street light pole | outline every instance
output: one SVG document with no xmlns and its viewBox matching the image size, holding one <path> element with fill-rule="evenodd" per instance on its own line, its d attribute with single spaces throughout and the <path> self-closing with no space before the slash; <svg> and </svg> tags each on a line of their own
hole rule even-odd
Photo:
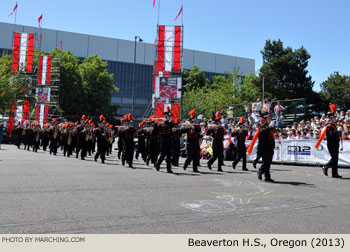
<svg viewBox="0 0 350 252">
<path fill-rule="evenodd" d="M 264 83 L 264 78 L 263 76 L 262 89 L 262 101 L 264 101 L 264 88 L 265 90 Z"/>
<path fill-rule="evenodd" d="M 136 73 L 135 68 L 136 70 L 136 52 L 137 38 L 139 42 L 140 42 L 144 41 L 138 36 L 135 36 L 134 51 L 134 58 L 133 71 L 133 75 L 132 92 L 132 106 L 131 113 L 133 117 L 135 117 L 134 113 L 135 101 L 135 85 Z"/>
</svg>

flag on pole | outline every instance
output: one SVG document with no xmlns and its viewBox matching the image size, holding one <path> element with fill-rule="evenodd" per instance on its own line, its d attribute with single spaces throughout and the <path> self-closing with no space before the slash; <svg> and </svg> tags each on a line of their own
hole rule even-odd
<svg viewBox="0 0 350 252">
<path fill-rule="evenodd" d="M 180 10 L 174 21 L 176 21 L 182 12 L 183 10 L 183 5 L 182 5 Z"/>
<path fill-rule="evenodd" d="M 62 39 L 60 42 L 60 48 L 62 52 L 63 50 L 62 43 Z"/>
<path fill-rule="evenodd" d="M 16 10 L 18 6 L 17 1 L 16 4 L 13 10 L 9 15 L 8 17 L 10 17 Z"/>
<path fill-rule="evenodd" d="M 40 24 L 43 17 L 42 13 L 41 15 L 38 19 L 38 25 L 40 29 Z"/>
<path fill-rule="evenodd" d="M 153 0 L 153 7 L 154 9 L 155 5 L 156 0 Z"/>
</svg>

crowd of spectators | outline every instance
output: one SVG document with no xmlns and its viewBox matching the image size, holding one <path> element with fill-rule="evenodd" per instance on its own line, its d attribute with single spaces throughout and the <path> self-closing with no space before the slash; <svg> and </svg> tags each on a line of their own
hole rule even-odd
<svg viewBox="0 0 350 252">
<path fill-rule="evenodd" d="M 251 140 L 259 126 L 259 119 L 262 117 L 267 117 L 271 124 L 276 127 L 277 135 L 278 139 L 318 139 L 322 130 L 328 123 L 329 118 L 327 114 L 322 114 L 319 116 L 315 116 L 309 120 L 303 120 L 289 124 L 283 122 L 284 117 L 283 112 L 286 108 L 282 106 L 279 101 L 272 109 L 271 100 L 267 100 L 264 104 L 258 99 L 257 101 L 258 105 L 255 111 L 251 111 L 250 107 L 247 103 L 244 107 L 244 126 L 248 131 L 247 140 Z M 350 140 L 350 110 L 346 111 L 337 111 L 334 115 L 338 120 L 336 125 L 339 132 L 342 132 L 342 140 Z M 221 112 L 222 117 L 221 122 L 225 126 L 227 135 L 235 129 L 240 127 L 239 124 L 242 118 L 229 118 L 229 112 Z M 215 117 L 215 113 L 213 113 L 213 117 L 211 119 L 207 119 L 200 116 L 199 119 L 203 134 L 205 135 L 206 130 L 212 125 L 214 125 Z"/>
<path fill-rule="evenodd" d="M 233 152 L 236 139 L 231 137 L 231 133 L 235 130 L 240 128 L 246 129 L 248 132 L 247 140 L 252 140 L 259 126 L 260 117 L 267 117 L 273 126 L 276 127 L 276 139 L 281 140 L 306 140 L 311 139 L 318 140 L 323 129 L 328 123 L 329 118 L 327 114 L 322 114 L 318 116 L 315 116 L 309 120 L 302 120 L 298 122 L 294 122 L 287 124 L 283 122 L 284 117 L 283 112 L 286 108 L 282 106 L 278 101 L 272 109 L 271 100 L 267 100 L 267 103 L 262 103 L 259 98 L 257 101 L 258 106 L 255 107 L 255 111 L 251 110 L 251 106 L 246 102 L 241 118 L 230 118 L 230 108 L 225 112 L 221 113 L 221 120 L 222 124 L 226 129 L 226 133 L 224 139 L 225 159 Z M 211 140 L 209 136 L 206 136 L 206 130 L 215 124 L 215 114 L 214 112 L 212 118 L 208 119 L 201 116 L 198 117 L 204 139 L 201 140 L 201 153 L 203 158 L 208 158 L 212 155 Z M 350 110 L 347 111 L 337 111 L 334 115 L 338 120 L 336 124 L 338 131 L 342 133 L 342 141 L 350 141 Z M 183 142 L 187 142 L 185 138 Z M 244 117 L 244 123 L 242 124 L 243 119 Z"/>
</svg>

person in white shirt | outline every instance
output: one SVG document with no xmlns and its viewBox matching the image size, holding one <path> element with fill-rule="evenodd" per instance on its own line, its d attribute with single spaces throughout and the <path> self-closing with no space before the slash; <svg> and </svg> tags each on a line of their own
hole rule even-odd
<svg viewBox="0 0 350 252">
<path fill-rule="evenodd" d="M 257 102 L 256 112 L 261 115 L 263 108 L 263 104 L 260 100 L 260 97 L 259 99 L 258 97 Z"/>
</svg>

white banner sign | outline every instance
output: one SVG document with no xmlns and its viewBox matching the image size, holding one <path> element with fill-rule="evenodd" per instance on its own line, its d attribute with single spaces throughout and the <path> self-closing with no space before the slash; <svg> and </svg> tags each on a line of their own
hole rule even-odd
<svg viewBox="0 0 350 252">
<path fill-rule="evenodd" d="M 273 162 L 289 162 L 305 164 L 323 165 L 327 163 L 331 158 L 327 146 L 327 141 L 323 141 L 318 150 L 315 147 L 317 140 L 283 140 L 279 141 L 276 141 L 276 147 L 274 151 Z M 350 141 L 343 141 L 343 150 L 339 150 L 339 158 L 338 165 L 343 166 L 350 166 Z M 253 149 L 252 154 L 246 156 L 248 160 L 253 160 L 256 158 L 257 150 L 257 142 Z M 246 141 L 246 142 L 249 147 L 250 141 Z"/>
</svg>

